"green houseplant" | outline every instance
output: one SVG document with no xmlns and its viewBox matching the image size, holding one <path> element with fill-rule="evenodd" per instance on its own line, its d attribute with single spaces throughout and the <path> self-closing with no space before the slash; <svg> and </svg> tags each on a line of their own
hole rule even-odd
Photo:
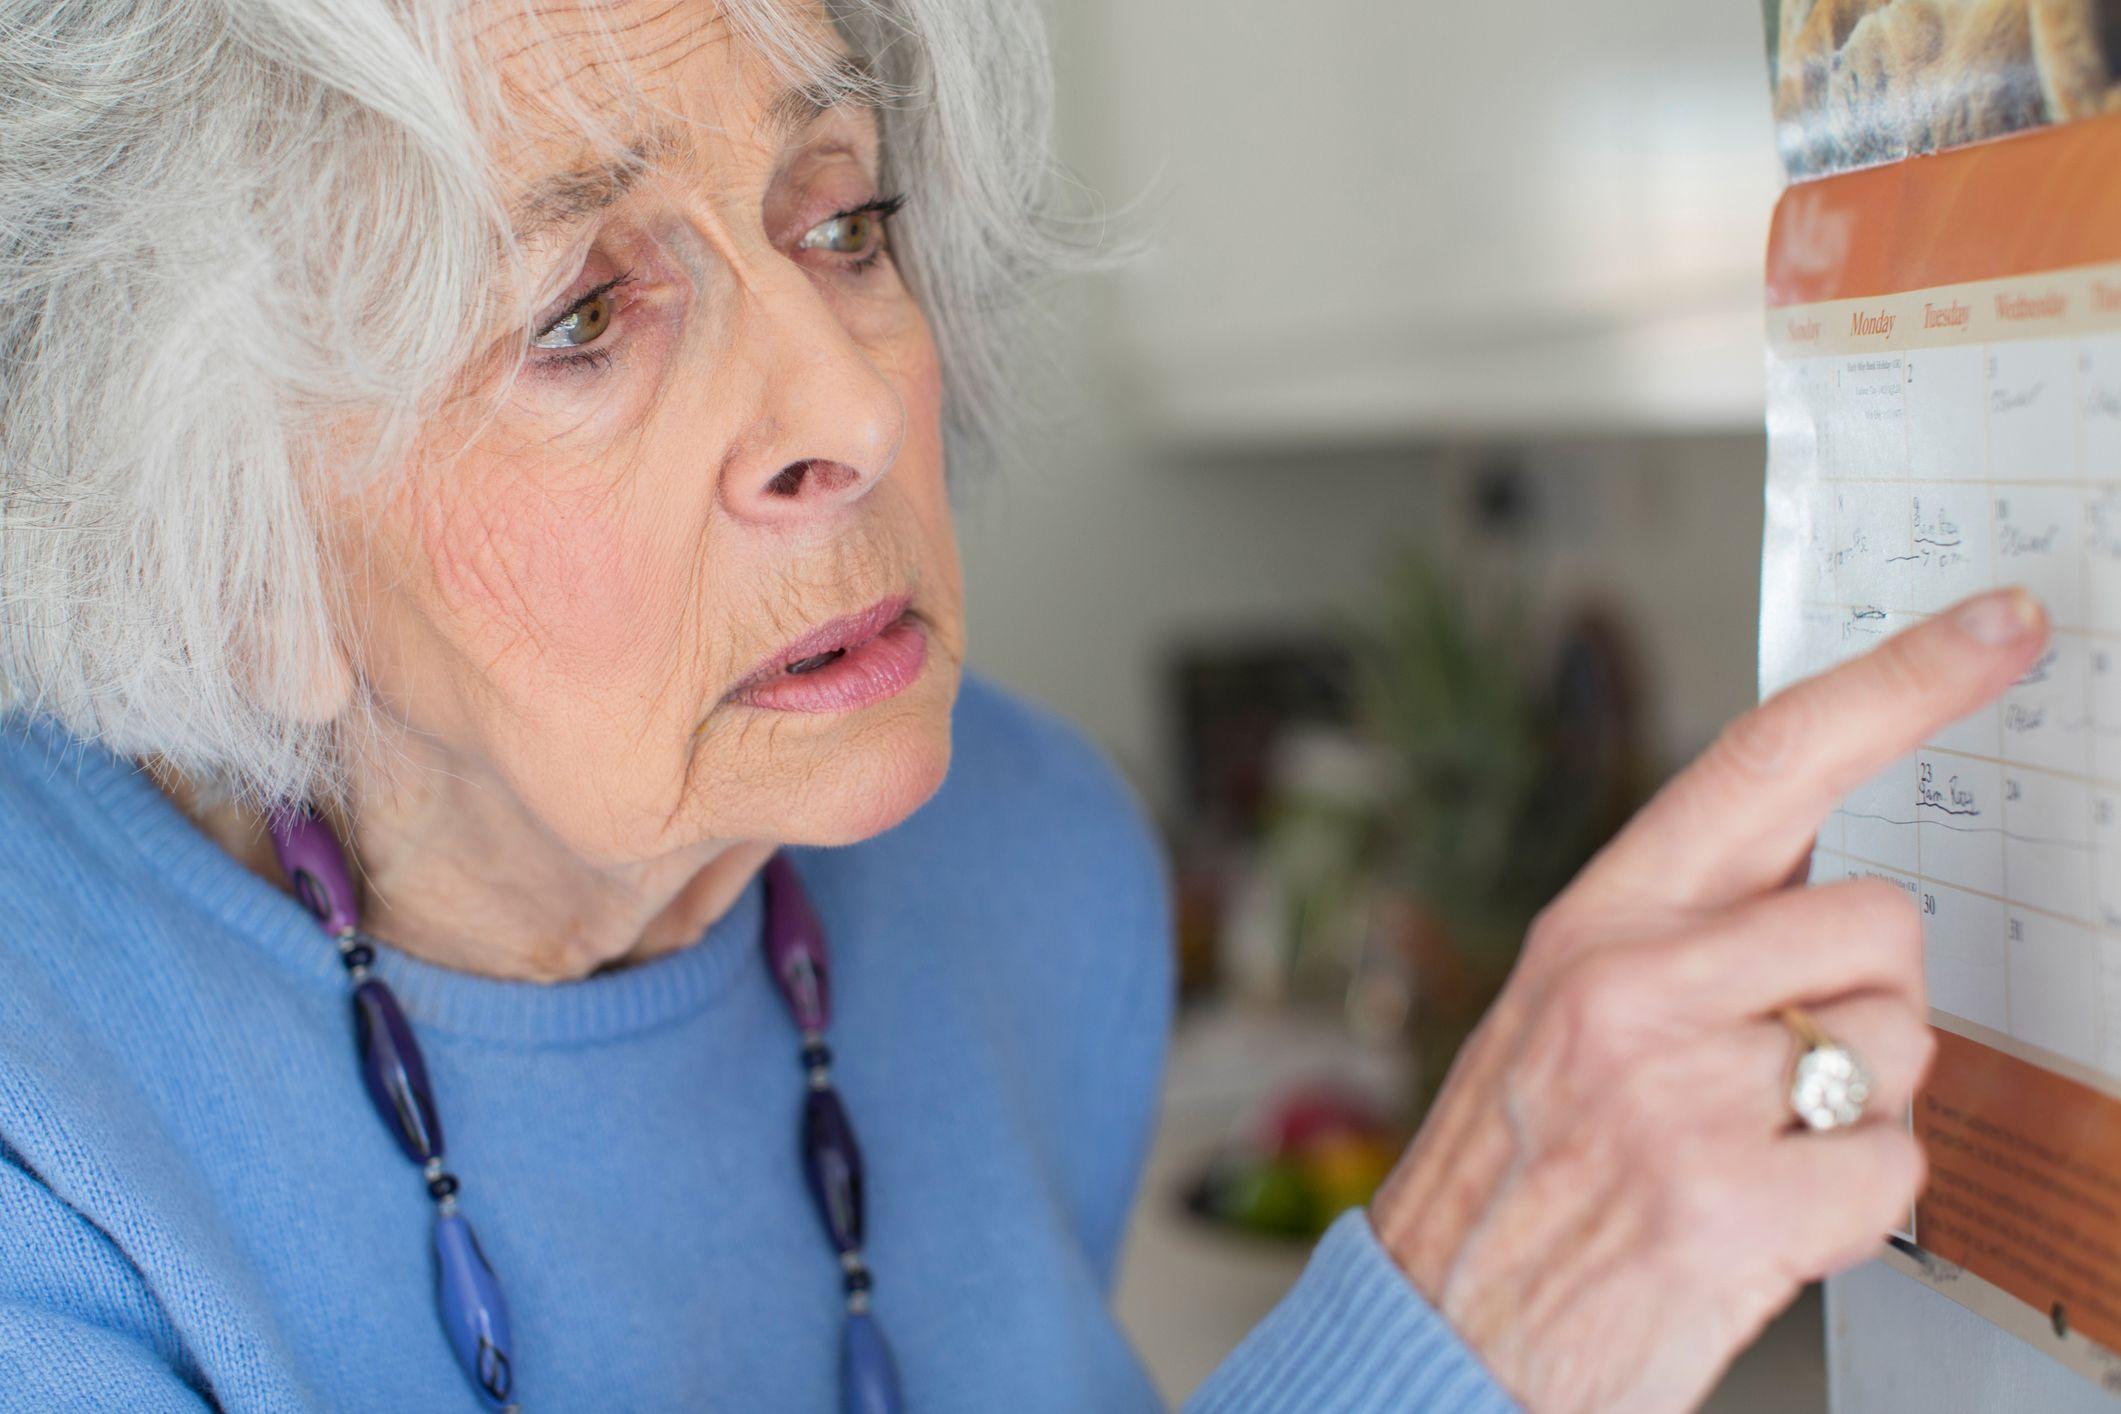
<svg viewBox="0 0 2121 1414">
<path fill-rule="evenodd" d="M 1425 1108 L 1457 1050 L 1506 977 L 1531 919 L 1610 835 L 1640 797 L 1632 682 L 1621 634 L 1611 618 L 1590 610 L 1569 615 L 1560 634 L 1534 634 L 1519 590 L 1484 591 L 1420 551 L 1397 558 L 1378 612 L 1356 631 L 1360 722 L 1393 763 L 1379 813 L 1374 865 L 1381 879 L 1407 901 L 1417 981 L 1411 1024 L 1419 1074 L 1417 1108 Z"/>
</svg>

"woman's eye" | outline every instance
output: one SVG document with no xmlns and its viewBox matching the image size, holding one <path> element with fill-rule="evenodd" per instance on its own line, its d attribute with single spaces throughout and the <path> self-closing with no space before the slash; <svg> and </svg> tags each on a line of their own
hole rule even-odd
<svg viewBox="0 0 2121 1414">
<path fill-rule="evenodd" d="M 615 316 L 618 303 L 616 289 L 631 277 L 622 276 L 588 291 L 558 317 L 537 330 L 531 341 L 533 348 L 556 349 L 578 348 L 593 343 L 605 333 Z"/>
<path fill-rule="evenodd" d="M 534 336 L 532 345 L 539 348 L 565 348 L 578 347 L 592 342 L 603 334 L 611 320 L 613 300 L 609 291 L 592 295 Z"/>
<path fill-rule="evenodd" d="M 856 208 L 838 213 L 808 230 L 798 242 L 798 248 L 852 257 L 857 266 L 866 265 L 886 248 L 888 219 L 903 205 L 903 198 L 895 197 L 872 201 Z"/>
<path fill-rule="evenodd" d="M 865 212 L 833 218 L 811 229 L 800 241 L 801 248 L 822 250 L 854 255 L 866 253 L 872 243 L 881 233 L 881 223 L 873 214 Z"/>
</svg>

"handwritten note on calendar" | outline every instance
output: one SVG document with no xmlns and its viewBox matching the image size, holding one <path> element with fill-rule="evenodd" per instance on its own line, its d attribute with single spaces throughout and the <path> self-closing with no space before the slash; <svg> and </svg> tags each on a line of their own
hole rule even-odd
<svg viewBox="0 0 2121 1414">
<path fill-rule="evenodd" d="M 2121 208 L 2072 227 L 2010 193 L 2079 190 L 2056 175 L 2121 161 L 2121 122 L 2106 120 L 2067 131 L 1791 188 L 1779 212 L 1770 258 L 1767 530 L 1762 571 L 1762 693 L 1837 664 L 1985 587 L 2023 583 L 2044 601 L 2055 629 L 2049 650 L 1999 701 L 1946 728 L 1847 796 L 1821 828 L 1812 878 L 1877 877 L 1905 890 L 1922 916 L 1938 1065 L 1907 1119 L 1929 1151 L 1932 1179 L 1903 1231 L 1903 1267 L 2114 1388 L 2121 1388 L 2121 982 Z"/>
</svg>

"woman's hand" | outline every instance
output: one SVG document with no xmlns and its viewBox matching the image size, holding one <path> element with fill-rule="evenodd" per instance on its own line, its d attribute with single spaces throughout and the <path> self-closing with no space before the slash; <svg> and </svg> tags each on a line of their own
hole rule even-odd
<svg viewBox="0 0 2121 1414">
<path fill-rule="evenodd" d="M 1848 790 L 1995 696 L 2026 670 L 2046 639 L 2044 617 L 2028 595 L 2004 590 L 1968 602 L 1825 675 L 1797 684 L 1733 723 L 1701 758 L 1671 782 L 1537 919 L 1506 989 L 1456 1062 L 1426 1124 L 1369 1208 L 1374 1229 L 1406 1274 L 1530 1411 L 1665 1411 L 1696 1405 L 1729 1361 L 1806 1282 L 1866 1257 L 1906 1214 L 1925 1177 L 1924 1158 L 1900 1116 L 1930 1061 L 1919 920 L 1911 897 L 1877 879 L 1798 888 L 1818 824 Z M 1795 1128 L 1786 1093 L 1794 1043 L 1775 1013 L 1799 1004 L 1867 1063 L 1875 1084 L 1865 1120 L 1822 1135 Z"/>
</svg>

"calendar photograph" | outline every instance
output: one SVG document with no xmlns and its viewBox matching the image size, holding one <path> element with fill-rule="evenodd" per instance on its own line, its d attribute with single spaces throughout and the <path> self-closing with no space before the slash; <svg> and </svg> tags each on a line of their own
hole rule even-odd
<svg viewBox="0 0 2121 1414">
<path fill-rule="evenodd" d="M 2121 72 L 2121 2 L 2106 0 L 1767 0 L 1766 20 L 1778 142 L 1792 180 L 1955 147 L 2047 124 L 2095 116 L 2116 107 L 2116 75 Z"/>
</svg>

